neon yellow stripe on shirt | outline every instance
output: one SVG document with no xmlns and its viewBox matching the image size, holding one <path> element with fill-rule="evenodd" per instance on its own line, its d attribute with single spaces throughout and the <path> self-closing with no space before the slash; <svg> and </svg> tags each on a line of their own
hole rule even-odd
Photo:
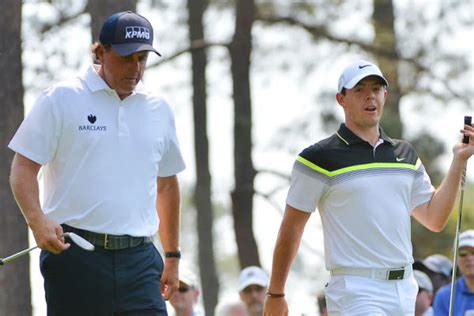
<svg viewBox="0 0 474 316">
<path fill-rule="evenodd" d="M 333 171 L 329 171 L 320 167 L 306 159 L 300 156 L 297 156 L 296 160 L 316 171 L 329 177 L 331 177 L 345 173 L 353 171 L 370 169 L 381 168 L 392 168 L 407 169 L 416 170 L 421 164 L 421 160 L 417 158 L 417 161 L 415 165 L 404 163 L 380 163 L 382 162 L 364 164 L 351 166 L 339 169 Z"/>
</svg>

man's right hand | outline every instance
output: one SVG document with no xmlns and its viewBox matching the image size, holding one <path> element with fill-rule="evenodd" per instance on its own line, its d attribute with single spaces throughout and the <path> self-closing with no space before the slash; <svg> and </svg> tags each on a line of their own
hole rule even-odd
<svg viewBox="0 0 474 316">
<path fill-rule="evenodd" d="M 289 314 L 288 309 L 287 300 L 283 297 L 279 298 L 275 298 L 267 297 L 264 308 L 264 316 L 286 316 Z"/>
<path fill-rule="evenodd" d="M 33 221 L 29 221 L 29 225 L 32 230 L 34 237 L 39 248 L 49 251 L 55 254 L 58 254 L 70 247 L 70 244 L 65 242 L 63 235 L 64 233 L 62 227 L 58 224 L 48 218 L 44 214 L 37 219 Z"/>
</svg>

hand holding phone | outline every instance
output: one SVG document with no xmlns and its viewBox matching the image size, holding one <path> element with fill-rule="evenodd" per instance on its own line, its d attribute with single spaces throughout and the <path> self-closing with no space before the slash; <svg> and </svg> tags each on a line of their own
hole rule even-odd
<svg viewBox="0 0 474 316">
<path fill-rule="evenodd" d="M 471 127 L 472 121 L 472 117 L 470 116 L 465 116 L 464 119 L 464 125 L 470 125 Z M 469 142 L 469 136 L 464 135 L 463 139 L 463 143 L 468 144 Z"/>
</svg>

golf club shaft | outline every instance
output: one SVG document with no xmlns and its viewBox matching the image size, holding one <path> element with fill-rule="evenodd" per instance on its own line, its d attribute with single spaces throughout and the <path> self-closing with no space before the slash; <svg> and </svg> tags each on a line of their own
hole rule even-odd
<svg viewBox="0 0 474 316">
<path fill-rule="evenodd" d="M 464 168 L 463 175 L 461 182 L 461 189 L 459 206 L 458 211 L 457 225 L 456 226 L 455 241 L 453 255 L 453 260 L 452 277 L 451 284 L 450 301 L 449 316 L 453 316 L 454 302 L 454 295 L 456 278 L 457 264 L 458 251 L 459 239 L 460 229 L 461 231 L 462 215 L 463 200 L 464 192 L 464 186 L 466 174 L 466 168 Z"/>
<path fill-rule="evenodd" d="M 34 247 L 29 248 L 21 251 L 10 256 L 2 259 L 0 259 L 0 265 L 3 265 L 8 263 L 24 255 L 37 248 L 38 248 L 38 246 L 34 246 Z"/>
<path fill-rule="evenodd" d="M 67 237 L 72 239 L 77 244 L 82 248 L 91 251 L 94 249 L 93 245 L 87 245 L 88 242 L 84 240 L 82 242 L 81 240 L 82 238 L 70 232 L 67 232 L 62 235 L 62 237 Z M 35 246 L 21 251 L 10 256 L 5 258 L 0 258 L 0 266 L 4 265 L 38 248 L 38 246 Z M 86 243 L 86 245 L 83 244 Z M 74 235 L 75 237 L 72 236 Z"/>
<path fill-rule="evenodd" d="M 465 181 L 466 180 L 467 164 L 464 168 L 461 183 L 460 201 L 459 203 L 457 223 L 456 228 L 454 248 L 453 255 L 453 262 L 452 275 L 450 297 L 449 316 L 452 316 L 454 311 L 454 297 L 456 277 L 457 265 L 458 252 L 459 240 L 459 236 L 461 228 L 464 191 Z M 472 117 L 466 116 L 464 118 L 464 125 L 472 125 Z M 469 143 L 469 137 L 463 136 L 463 143 Z"/>
</svg>

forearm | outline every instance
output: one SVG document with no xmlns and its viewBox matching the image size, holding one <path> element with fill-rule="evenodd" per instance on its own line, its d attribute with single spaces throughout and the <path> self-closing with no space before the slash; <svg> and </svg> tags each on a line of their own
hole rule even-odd
<svg viewBox="0 0 474 316">
<path fill-rule="evenodd" d="M 70 244 L 65 244 L 62 237 L 63 233 L 61 226 L 48 218 L 42 211 L 39 200 L 39 188 L 37 178 L 38 173 L 41 167 L 40 165 L 17 153 L 13 159 L 10 178 L 11 189 L 29 227 L 31 228 L 38 246 L 43 249 L 50 251 L 56 254 L 68 248 Z"/>
<path fill-rule="evenodd" d="M 455 203 L 457 195 L 459 191 L 461 179 L 466 165 L 466 161 L 458 158 L 454 157 L 446 176 L 437 190 L 433 194 L 430 200 L 426 203 L 415 208 L 412 214 L 419 222 L 429 229 L 435 232 L 439 232 L 445 227 Z"/>
<path fill-rule="evenodd" d="M 273 258 L 271 278 L 268 290 L 271 293 L 277 294 L 284 293 L 286 281 L 289 273 L 290 267 L 293 262 L 298 250 L 306 222 L 311 214 L 302 212 L 287 205 L 278 235 L 274 251 Z"/>
<path fill-rule="evenodd" d="M 429 228 L 435 231 L 440 231 L 445 227 L 455 203 L 460 187 L 462 177 L 466 166 L 466 162 L 459 159 L 453 159 L 453 160 L 446 176 L 439 187 L 433 195 L 428 205 L 428 209 L 427 212 L 431 215 L 428 217 L 431 221 Z"/>
<path fill-rule="evenodd" d="M 173 252 L 179 250 L 179 238 L 180 216 L 180 194 L 178 181 L 176 176 L 170 177 L 159 177 L 157 184 L 157 211 L 160 219 L 159 230 L 160 241 L 165 252 Z M 178 277 L 179 258 L 173 257 L 167 259 L 165 255 L 165 263 L 161 281 L 161 289 L 165 299 L 169 299 L 177 289 L 179 284 Z"/>
<path fill-rule="evenodd" d="M 10 181 L 11 188 L 17 203 L 27 223 L 30 227 L 35 225 L 44 215 L 41 209 L 39 198 L 39 188 L 37 179 L 37 175 L 41 166 L 16 153 L 14 157 L 11 168 Z"/>
<path fill-rule="evenodd" d="M 176 176 L 172 177 L 160 178 L 158 181 L 158 188 L 157 209 L 160 220 L 159 233 L 160 238 L 164 251 L 175 251 L 179 249 L 179 238 L 180 216 L 180 196 L 179 185 Z"/>
</svg>

